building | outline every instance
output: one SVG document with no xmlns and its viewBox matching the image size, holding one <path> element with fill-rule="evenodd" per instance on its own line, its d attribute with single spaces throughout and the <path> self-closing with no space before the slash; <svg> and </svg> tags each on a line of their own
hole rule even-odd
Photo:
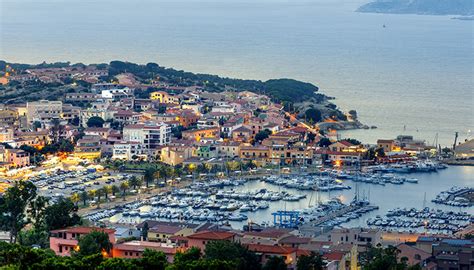
<svg viewBox="0 0 474 270">
<path fill-rule="evenodd" d="M 454 151 L 455 153 L 455 157 L 458 158 L 465 159 L 474 158 L 474 139 L 470 139 L 472 140 L 469 140 L 456 146 L 456 147 Z"/>
<path fill-rule="evenodd" d="M 101 137 L 97 136 L 84 136 L 83 138 L 78 140 L 76 144 L 76 147 L 74 152 L 74 156 L 81 158 L 93 159 L 100 158 L 101 156 Z"/>
<path fill-rule="evenodd" d="M 198 141 L 200 141 L 202 137 L 203 138 L 218 138 L 220 133 L 220 129 L 217 127 L 210 127 L 212 128 L 208 128 L 189 130 L 183 131 L 182 134 L 183 139 Z"/>
<path fill-rule="evenodd" d="M 382 231 L 378 229 L 356 228 L 349 228 L 351 229 L 344 228 L 339 229 L 334 229 L 330 232 L 328 240 L 335 244 L 348 244 L 361 246 L 365 247 L 369 245 L 375 246 L 381 244 L 382 238 Z"/>
<path fill-rule="evenodd" d="M 113 159 L 129 160 L 142 159 L 146 159 L 147 157 L 147 153 L 143 147 L 139 142 L 123 141 L 119 142 L 115 142 L 113 146 L 112 160 Z"/>
<path fill-rule="evenodd" d="M 101 231 L 105 233 L 109 236 L 109 241 L 113 244 L 117 243 L 114 235 L 115 231 L 114 229 L 109 229 L 90 227 L 72 227 L 70 228 L 61 229 L 50 231 L 50 248 L 54 251 L 56 255 L 63 256 L 70 256 L 73 249 L 77 251 L 81 248 L 78 245 L 78 240 L 80 237 L 90 233 L 93 231 Z"/>
<path fill-rule="evenodd" d="M 118 244 L 115 244 L 112 251 L 113 258 L 120 258 L 137 259 L 142 257 L 143 252 L 147 249 L 154 250 L 159 252 L 163 252 L 166 256 L 168 262 L 172 263 L 175 255 L 178 252 L 183 252 L 184 250 L 171 243 L 164 243 L 144 241 L 131 241 L 122 243 Z"/>
<path fill-rule="evenodd" d="M 164 147 L 161 149 L 160 160 L 162 162 L 169 165 L 174 166 L 181 164 L 187 159 L 191 158 L 193 155 L 194 148 L 190 146 L 186 145 L 179 145 L 177 146 L 168 146 Z"/>
<path fill-rule="evenodd" d="M 402 243 L 396 246 L 396 247 L 399 251 L 399 253 L 397 257 L 399 261 L 402 258 L 406 258 L 407 260 L 406 262 L 408 266 L 420 265 L 421 266 L 426 265 L 431 257 L 431 253 L 426 252 L 414 246 L 406 244 L 407 243 Z"/>
<path fill-rule="evenodd" d="M 465 270 L 469 270 L 473 269 L 474 255 L 474 239 L 443 239 L 439 242 L 432 245 L 432 254 L 437 265 L 437 270 L 449 270 L 454 269 Z"/>
<path fill-rule="evenodd" d="M 30 157 L 29 153 L 20 149 L 6 149 L 4 145 L 0 145 L 0 162 L 5 163 L 7 163 L 8 168 L 9 167 L 22 167 L 29 166 L 30 164 Z"/>
<path fill-rule="evenodd" d="M 234 158 L 239 156 L 240 147 L 240 143 L 239 142 L 235 142 L 231 141 L 229 142 L 224 142 L 220 144 L 217 145 L 217 149 L 218 155 L 219 157 Z"/>
<path fill-rule="evenodd" d="M 41 100 L 39 101 L 31 102 L 27 102 L 26 108 L 27 110 L 27 121 L 30 126 L 33 122 L 38 121 L 43 124 L 51 122 L 52 119 L 60 119 L 63 111 L 63 105 L 61 101 L 55 101 Z"/>
<path fill-rule="evenodd" d="M 377 141 L 377 147 L 383 149 L 385 153 L 389 153 L 390 152 L 394 149 L 395 149 L 396 145 L 397 145 L 395 140 L 392 140 L 380 139 L 378 140 Z"/>
<path fill-rule="evenodd" d="M 171 135 L 171 127 L 163 123 L 145 122 L 147 123 L 128 125 L 123 128 L 123 141 L 139 142 L 148 154 L 152 154 L 157 149 L 161 146 L 169 143 Z"/>
<path fill-rule="evenodd" d="M 200 248 L 201 250 L 205 250 L 205 248 L 206 244 L 212 241 L 231 241 L 236 242 L 241 238 L 236 233 L 223 231 L 202 231 L 204 232 L 200 232 L 187 236 L 188 242 L 188 246 Z"/>
</svg>

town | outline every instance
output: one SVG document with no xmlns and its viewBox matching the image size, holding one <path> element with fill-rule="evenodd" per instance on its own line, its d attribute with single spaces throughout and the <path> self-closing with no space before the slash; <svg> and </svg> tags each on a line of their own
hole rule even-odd
<svg viewBox="0 0 474 270">
<path fill-rule="evenodd" d="M 0 239 L 35 248 L 51 248 L 57 256 L 69 256 L 86 251 L 86 235 L 107 238 L 99 249 L 103 258 L 148 258 L 150 249 L 164 255 L 164 265 L 183 260 L 182 256 L 199 250 L 211 258 L 220 258 L 215 249 L 239 247 L 255 255 L 255 263 L 267 269 L 357 269 L 394 256 L 395 262 L 416 269 L 472 269 L 473 251 L 474 216 L 465 210 L 474 206 L 474 191 L 472 187 L 453 187 L 428 200 L 451 208 L 431 209 L 423 205 L 412 209 L 395 206 L 386 215 L 367 218 L 364 226 L 350 227 L 345 224 L 380 208 L 370 200 L 370 193 L 361 195 L 360 184 L 380 188 L 422 185 L 412 174 L 429 174 L 448 169 L 448 164 L 472 165 L 474 140 L 454 141 L 452 147 L 441 148 L 438 144 L 431 145 L 410 135 L 401 135 L 395 138 L 381 138 L 375 142 L 361 142 L 353 138 L 342 138 L 337 130 L 355 128 L 374 129 L 359 122 L 356 111 L 342 112 L 328 98 L 300 82 L 276 80 L 271 84 L 195 75 L 162 68 L 155 64 L 141 65 L 118 62 L 98 65 L 25 66 L 5 63 L 0 79 L 2 94 L 0 115 Z M 294 87 L 303 89 L 299 98 L 288 95 Z M 353 192 L 353 198 L 343 200 L 338 192 Z M 0 264 L 15 264 L 14 260 L 0 257 Z M 221 264 L 218 269 L 235 269 Z M 233 86 L 227 85 L 225 80 L 233 82 Z"/>
</svg>

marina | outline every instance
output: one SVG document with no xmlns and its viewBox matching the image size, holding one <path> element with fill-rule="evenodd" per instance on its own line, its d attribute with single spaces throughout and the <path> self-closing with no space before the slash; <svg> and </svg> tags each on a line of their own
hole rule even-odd
<svg viewBox="0 0 474 270">
<path fill-rule="evenodd" d="M 431 209 L 427 207 L 420 210 L 413 208 L 409 209 L 405 208 L 390 209 L 384 217 L 378 216 L 367 220 L 367 225 L 371 227 L 395 229 L 399 231 L 402 230 L 408 230 L 412 231 L 421 230 L 429 231 L 433 233 L 446 233 L 451 234 L 460 230 L 466 227 L 471 223 L 474 222 L 474 215 L 469 214 L 466 212 L 443 211 L 439 209 Z"/>
<path fill-rule="evenodd" d="M 207 221 L 230 225 L 235 228 L 240 228 L 250 221 L 266 226 L 274 225 L 272 214 L 281 211 L 296 211 L 298 215 L 298 222 L 307 223 L 313 226 L 376 226 L 378 220 L 382 224 L 388 221 L 384 228 L 419 231 L 425 229 L 433 231 L 452 232 L 461 228 L 466 220 L 457 220 L 444 213 L 450 213 L 455 217 L 458 212 L 464 218 L 474 214 L 472 207 L 465 207 L 462 212 L 459 207 L 438 204 L 427 199 L 435 197 L 439 190 L 448 189 L 451 184 L 466 185 L 472 180 L 471 167 L 451 167 L 436 173 L 413 173 L 408 177 L 420 179 L 418 183 L 403 189 L 404 185 L 378 185 L 334 177 L 335 173 L 329 172 L 322 179 L 343 183 L 351 188 L 327 191 L 315 188 L 307 189 L 288 187 L 284 183 L 291 183 L 306 180 L 317 179 L 321 180 L 320 176 L 311 176 L 287 177 L 270 176 L 257 180 L 249 180 L 244 178 L 197 181 L 186 188 L 176 189 L 163 195 L 127 203 L 112 209 L 102 209 L 91 213 L 85 217 L 93 221 L 107 220 L 123 223 L 137 223 L 145 219 L 197 222 Z M 416 220 L 406 220 L 400 216 L 383 217 L 395 206 L 404 209 L 431 209 L 437 216 L 446 218 L 433 218 L 427 227 L 419 226 L 422 216 L 415 215 Z M 458 176 L 450 184 L 444 180 L 449 173 Z M 394 173 L 394 177 L 405 177 L 409 176 Z"/>
<path fill-rule="evenodd" d="M 454 186 L 448 190 L 440 193 L 431 201 L 435 203 L 447 205 L 451 206 L 462 207 L 469 207 L 473 206 L 474 197 L 474 188 L 464 187 L 460 187 Z"/>
</svg>

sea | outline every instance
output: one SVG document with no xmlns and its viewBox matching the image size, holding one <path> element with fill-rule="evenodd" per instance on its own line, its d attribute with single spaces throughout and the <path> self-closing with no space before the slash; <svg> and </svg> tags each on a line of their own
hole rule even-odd
<svg viewBox="0 0 474 270">
<path fill-rule="evenodd" d="M 272 78 L 292 78 L 310 82 L 320 87 L 320 92 L 336 98 L 333 102 L 345 111 L 355 109 L 361 122 L 378 128 L 369 130 L 351 130 L 338 133 L 341 138 L 356 138 L 365 143 L 375 143 L 378 138 L 389 139 L 401 134 L 411 135 L 432 145 L 452 146 L 455 132 L 459 133 L 459 142 L 471 138 L 474 127 L 474 32 L 473 21 L 456 20 L 449 16 L 371 14 L 354 12 L 365 0 L 149 0 L 0 0 L 0 58 L 10 62 L 33 63 L 64 61 L 88 63 L 100 63 L 119 60 L 141 63 L 155 62 L 160 65 L 200 73 L 208 73 L 237 78 L 265 80 Z M 390 208 L 401 207 L 420 208 L 424 205 L 444 209 L 449 207 L 432 205 L 431 200 L 436 194 L 453 186 L 473 186 L 474 167 L 451 167 L 437 173 L 415 175 L 419 184 L 377 186 L 360 183 L 359 192 L 364 192 L 379 209 L 367 216 L 382 215 Z M 272 221 L 271 211 L 299 209 L 312 205 L 308 198 L 299 202 L 277 203 L 262 212 L 250 213 L 248 217 L 258 222 Z M 353 198 L 354 189 L 323 195 L 322 202 L 334 196 L 347 203 Z M 279 189 L 257 181 L 240 188 L 244 190 L 264 188 Z M 366 219 L 351 221 L 351 226 L 364 226 Z M 425 192 L 427 201 L 423 204 Z M 347 182 L 354 188 L 355 183 Z"/>
</svg>

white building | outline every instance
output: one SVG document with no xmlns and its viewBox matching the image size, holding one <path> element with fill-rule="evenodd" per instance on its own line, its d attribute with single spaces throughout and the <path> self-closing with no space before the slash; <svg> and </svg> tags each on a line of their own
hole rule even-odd
<svg viewBox="0 0 474 270">
<path fill-rule="evenodd" d="M 49 123 L 53 119 L 60 119 L 63 111 L 63 105 L 61 101 L 55 101 L 41 100 L 39 101 L 31 102 L 27 102 L 26 109 L 27 120 L 28 124 L 32 124 L 33 122 L 38 121 L 42 123 Z"/>
<path fill-rule="evenodd" d="M 120 142 L 116 142 L 113 147 L 113 152 L 112 159 L 132 160 L 136 157 L 138 158 L 142 158 L 146 159 L 146 152 L 141 143 L 137 142 L 127 142 L 124 141 Z"/>
<path fill-rule="evenodd" d="M 136 142 L 140 143 L 144 149 L 151 153 L 160 146 L 166 144 L 170 142 L 171 132 L 171 127 L 164 123 L 158 123 L 149 122 L 145 123 L 131 125 L 128 125 L 123 128 L 123 138 L 125 141 Z"/>
<path fill-rule="evenodd" d="M 102 90 L 101 93 L 101 97 L 105 99 L 112 99 L 116 98 L 120 96 L 128 96 L 132 94 L 132 90 L 130 88 L 126 87 L 124 88 L 117 88 Z"/>
</svg>

